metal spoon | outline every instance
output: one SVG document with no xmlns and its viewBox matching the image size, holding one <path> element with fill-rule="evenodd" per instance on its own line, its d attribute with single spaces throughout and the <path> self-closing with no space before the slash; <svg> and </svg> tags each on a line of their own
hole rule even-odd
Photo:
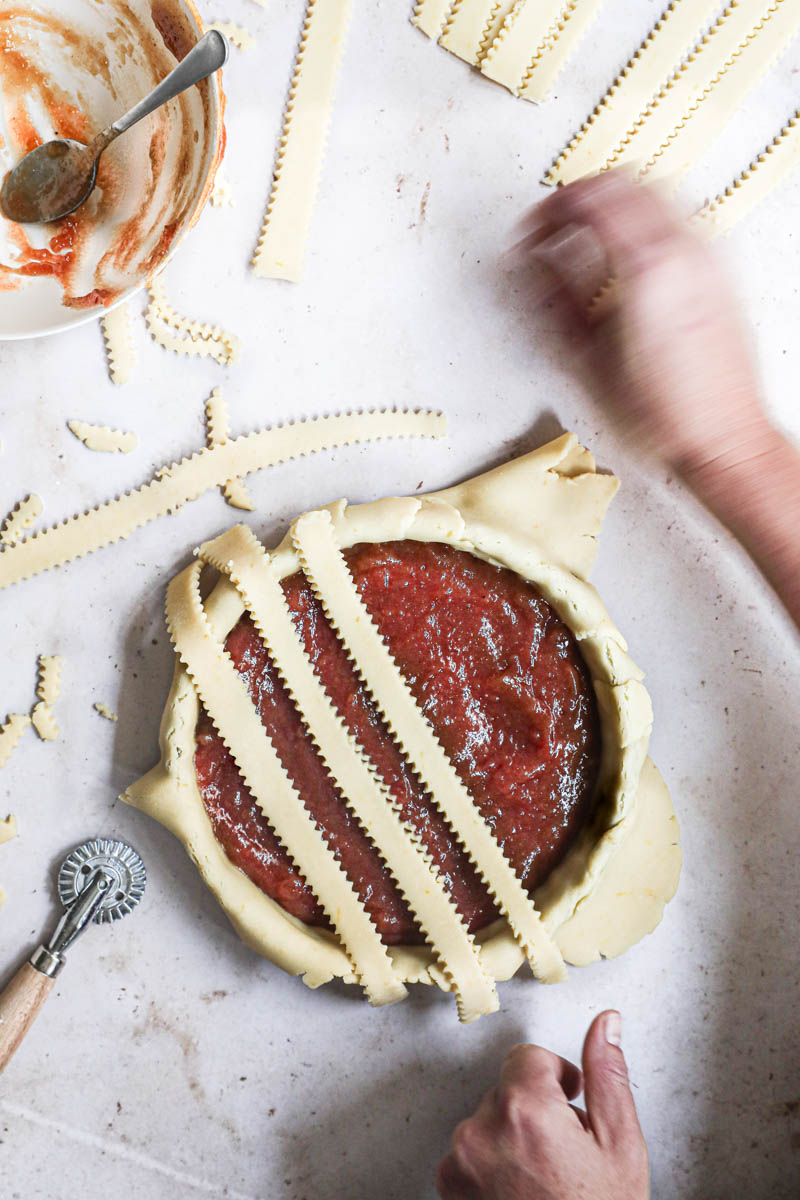
<svg viewBox="0 0 800 1200">
<path fill-rule="evenodd" d="M 102 131 L 87 145 L 72 139 L 58 138 L 44 143 L 28 153 L 6 177 L 0 192 L 0 207 L 7 218 L 18 223 L 53 222 L 71 213 L 87 200 L 95 185 L 99 156 L 117 137 L 166 102 L 221 68 L 227 60 L 229 49 L 226 39 L 215 29 L 205 35 L 176 67 L 150 93 L 128 112 Z"/>
</svg>

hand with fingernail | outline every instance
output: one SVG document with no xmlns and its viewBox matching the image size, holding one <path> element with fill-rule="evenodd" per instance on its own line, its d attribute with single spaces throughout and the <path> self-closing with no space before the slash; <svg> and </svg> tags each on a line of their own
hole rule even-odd
<svg viewBox="0 0 800 1200">
<path fill-rule="evenodd" d="M 539 1046 L 517 1045 L 505 1056 L 497 1086 L 486 1094 L 475 1113 L 455 1129 L 449 1154 L 438 1167 L 437 1188 L 443 1200 L 647 1200 L 649 1193 L 649 1168 L 645 1142 L 638 1121 L 621 1045 L 621 1014 L 611 1010 L 598 1015 L 588 1030 L 583 1049 L 582 1069 Z M 572 1103 L 583 1091 L 585 1110 Z"/>
<path fill-rule="evenodd" d="M 771 423 L 764 409 L 748 333 L 722 262 L 654 186 L 635 184 L 625 173 L 612 171 L 562 187 L 536 208 L 527 220 L 528 233 L 515 249 L 514 258 L 538 300 L 558 310 L 584 354 L 580 356 L 594 393 L 621 421 L 626 431 L 680 472 L 699 497 L 742 542 L 775 589 L 794 620 L 800 626 L 800 451 Z"/>
</svg>

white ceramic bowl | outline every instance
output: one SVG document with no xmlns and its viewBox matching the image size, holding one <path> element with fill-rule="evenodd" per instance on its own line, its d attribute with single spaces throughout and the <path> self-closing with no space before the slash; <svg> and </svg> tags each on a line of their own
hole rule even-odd
<svg viewBox="0 0 800 1200">
<path fill-rule="evenodd" d="M 76 214 L 50 226 L 15 225 L 0 215 L 0 339 L 15 339 L 57 332 L 95 318 L 134 293 L 171 254 L 197 218 L 209 194 L 224 145 L 223 98 L 219 72 L 141 122 L 112 145 L 102 157 L 95 193 Z M 6 16 L 0 14 L 0 177 L 38 142 L 61 134 L 83 140 L 121 115 L 166 75 L 202 34 L 202 22 L 191 0 L 20 0 Z"/>
</svg>

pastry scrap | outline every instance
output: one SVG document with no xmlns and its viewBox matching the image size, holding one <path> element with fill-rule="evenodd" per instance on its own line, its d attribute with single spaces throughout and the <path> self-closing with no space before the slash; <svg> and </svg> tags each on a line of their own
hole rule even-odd
<svg viewBox="0 0 800 1200">
<path fill-rule="evenodd" d="M 211 392 L 206 402 L 207 443 L 209 447 L 223 444 L 229 440 L 229 424 L 227 408 L 221 387 L 216 387 Z M 222 493 L 227 502 L 233 507 L 252 512 L 256 507 L 250 497 L 245 484 L 241 479 L 229 479 L 222 486 Z"/>
<path fill-rule="evenodd" d="M 701 156 L 777 54 L 783 50 L 800 27 L 800 9 L 790 0 L 759 0 L 754 4 L 733 0 L 697 41 L 697 35 L 713 17 L 718 4 L 704 0 L 675 0 L 582 129 L 558 158 L 545 179 L 550 183 L 567 183 L 579 177 L 626 163 L 638 163 L 640 177 L 679 176 Z"/>
<path fill-rule="evenodd" d="M 54 705 L 60 697 L 61 690 L 63 663 L 63 655 L 38 655 L 38 666 L 37 695 L 40 701 L 49 705 Z"/>
<path fill-rule="evenodd" d="M 479 69 L 487 77 L 505 86 L 515 95 L 537 102 L 547 98 L 557 76 L 598 11 L 603 0 L 450 0 L 444 5 L 422 3 L 414 12 L 412 22 L 430 37 L 438 39 L 441 46 Z"/>
<path fill-rule="evenodd" d="M 128 453 L 134 450 L 138 444 L 138 436 L 133 432 L 128 432 L 112 429 L 106 426 L 95 425 L 79 420 L 70 420 L 67 425 L 71 432 L 90 450 L 100 452 L 115 452 Z"/>
<path fill-rule="evenodd" d="M 206 30 L 217 30 L 233 44 L 238 48 L 244 50 L 252 49 L 256 44 L 256 40 L 245 28 L 229 22 L 214 21 L 206 25 Z"/>
<path fill-rule="evenodd" d="M 13 546 L 32 525 L 44 510 L 43 502 L 37 494 L 31 493 L 21 501 L 7 518 L 0 529 L 0 543 L 7 547 Z"/>
<path fill-rule="evenodd" d="M 764 150 L 723 192 L 705 205 L 690 220 L 690 224 L 703 234 L 711 238 L 726 234 L 792 172 L 800 165 L 800 109 L 793 116 Z"/>
<path fill-rule="evenodd" d="M 31 717 L 27 714 L 12 713 L 8 716 L 5 723 L 0 728 L 0 768 L 4 767 L 18 744 L 25 730 L 31 723 Z"/>
<path fill-rule="evenodd" d="M 57 740 L 60 736 L 60 732 L 52 706 L 42 701 L 38 701 L 32 710 L 31 715 L 31 722 L 40 739 L 46 741 Z"/>
<path fill-rule="evenodd" d="M 341 58 L 352 9 L 352 0 L 309 0 L 280 137 L 271 192 L 262 231 L 252 263 L 256 276 L 299 282 L 302 278 L 306 246 L 321 169 Z"/>
<path fill-rule="evenodd" d="M 16 815 L 10 813 L 6 818 L 0 821 L 0 844 L 3 844 L 18 836 L 18 821 Z"/>
<path fill-rule="evenodd" d="M 219 327 L 184 317 L 177 312 L 167 300 L 163 279 L 159 277 L 151 281 L 149 286 L 150 302 L 146 311 L 146 321 L 148 329 L 156 342 L 164 348 L 183 355 L 212 357 L 222 365 L 229 365 L 235 362 L 241 350 L 241 339 Z"/>
<path fill-rule="evenodd" d="M 211 194 L 210 201 L 213 207 L 233 206 L 233 193 L 229 180 L 220 167 L 217 172 Z"/>
<path fill-rule="evenodd" d="M 170 513 L 212 488 L 236 478 L 317 451 L 328 450 L 363 441 L 410 437 L 442 437 L 446 421 L 441 413 L 384 410 L 319 418 L 257 431 L 204 450 L 158 470 L 153 481 L 82 514 L 76 515 L 7 548 L 0 556 L 0 590 L 116 542 L 157 517 Z"/>
<path fill-rule="evenodd" d="M 541 978 L 562 979 L 565 964 L 618 954 L 654 928 L 677 885 L 680 863 L 677 822 L 659 774 L 646 757 L 653 713 L 638 670 L 587 577 L 593 563 L 602 519 L 617 485 L 613 477 L 596 474 L 593 459 L 569 434 L 539 450 L 444 492 L 350 506 L 343 500 L 299 518 L 278 548 L 268 553 L 248 527 L 238 526 L 197 550 L 199 561 L 172 580 L 168 598 L 168 625 L 179 657 L 161 728 L 162 761 L 122 797 L 156 817 L 180 838 L 242 937 L 252 947 L 314 988 L 335 977 L 364 985 L 373 1004 L 401 998 L 405 983 L 424 982 L 455 994 L 462 1021 L 496 1009 L 495 982 L 511 977 L 528 956 Z M 513 579 L 522 596 L 531 585 L 578 648 L 596 703 L 602 738 L 598 800 L 533 894 L 525 890 L 472 797 L 467 781 L 445 752 L 419 696 L 435 695 L 420 678 L 412 689 L 378 627 L 385 554 L 427 543 L 427 563 L 446 553 Z M 422 940 L 374 939 L 369 925 L 387 929 L 336 843 L 344 874 L 328 862 L 330 827 L 304 818 L 299 768 L 299 735 L 275 725 L 261 705 L 265 677 L 240 673 L 253 662 L 251 644 L 272 665 L 294 721 L 299 721 L 328 781 L 410 909 Z M 415 823 L 402 819 L 394 786 L 351 711 L 349 673 L 335 687 L 320 658 L 332 647 L 365 684 L 383 730 L 450 832 L 485 880 L 502 914 L 475 934 L 451 893 Z M 200 788 L 201 727 L 211 729 L 261 822 L 277 836 L 330 921 L 329 928 L 287 905 L 282 884 L 270 891 L 218 835 Z M 377 590 L 366 608 L 351 564 L 360 561 Z M 216 586 L 203 601 L 197 582 L 204 564 L 219 572 Z M 322 620 L 331 632 L 319 643 L 317 631 Z M 244 820 L 247 809 L 236 809 L 225 819 Z M 396 595 L 407 595 L 402 566 Z M 506 687 L 501 667 L 493 686 Z"/>
<path fill-rule="evenodd" d="M 108 706 L 105 703 L 97 701 L 93 706 L 96 712 L 102 717 L 114 723 L 118 723 L 118 715 Z"/>
<path fill-rule="evenodd" d="M 125 303 L 116 306 L 101 318 L 101 326 L 105 343 L 109 374 L 113 383 L 121 385 L 129 381 L 135 365 L 135 353 L 133 344 L 130 311 L 130 303 Z"/>
</svg>

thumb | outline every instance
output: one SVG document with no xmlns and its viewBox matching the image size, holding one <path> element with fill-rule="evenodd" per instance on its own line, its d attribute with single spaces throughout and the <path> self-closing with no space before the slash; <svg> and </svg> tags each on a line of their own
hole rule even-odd
<svg viewBox="0 0 800 1200">
<path fill-rule="evenodd" d="M 612 1010 L 601 1013 L 590 1026 L 585 1040 L 582 1059 L 586 1110 L 592 1130 L 601 1147 L 641 1141 L 642 1137 L 628 1078 L 627 1068 L 621 1046 L 621 1015 Z"/>
</svg>

